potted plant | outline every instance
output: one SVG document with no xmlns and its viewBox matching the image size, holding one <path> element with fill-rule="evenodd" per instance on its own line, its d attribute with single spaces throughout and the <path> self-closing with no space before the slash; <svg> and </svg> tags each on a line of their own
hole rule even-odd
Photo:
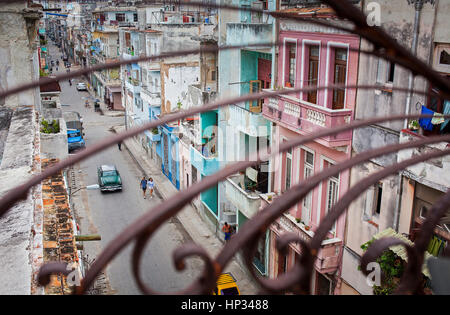
<svg viewBox="0 0 450 315">
<path fill-rule="evenodd" d="M 301 223 L 301 219 L 299 218 L 295 218 L 295 219 L 297 223 Z"/>
<path fill-rule="evenodd" d="M 411 120 L 408 125 L 408 127 L 411 131 L 416 132 L 418 131 L 420 126 L 418 120 Z"/>
<path fill-rule="evenodd" d="M 310 226 L 306 225 L 304 227 L 306 231 L 309 231 L 310 230 Z"/>
<path fill-rule="evenodd" d="M 268 201 L 272 201 L 273 197 L 272 195 L 267 195 L 267 199 Z"/>
</svg>

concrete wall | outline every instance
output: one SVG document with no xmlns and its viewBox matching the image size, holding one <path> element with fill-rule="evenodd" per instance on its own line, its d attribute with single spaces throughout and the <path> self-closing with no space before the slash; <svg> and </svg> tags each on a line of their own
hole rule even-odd
<svg viewBox="0 0 450 315">
<path fill-rule="evenodd" d="M 372 204 L 374 189 L 370 189 L 352 203 L 348 210 L 347 218 L 346 245 L 348 252 L 344 253 L 342 276 L 344 280 L 361 293 L 365 294 L 369 291 L 364 278 L 355 269 L 359 261 L 358 255 L 362 254 L 361 245 L 370 240 L 373 235 L 395 225 L 394 219 L 398 195 L 400 191 L 398 176 L 394 175 L 381 181 L 382 187 L 381 207 L 379 215 L 373 213 Z M 384 117 L 405 113 L 407 94 L 390 90 L 392 86 L 408 88 L 409 72 L 396 64 L 393 82 L 388 82 L 388 74 L 389 64 L 384 60 L 376 57 L 360 54 L 358 85 L 378 85 L 379 89 L 358 90 L 355 114 L 355 119 L 366 119 L 374 117 Z M 407 49 L 412 48 L 415 9 L 413 5 L 408 5 L 406 1 L 376 0 L 381 6 L 381 27 Z M 399 142 L 400 132 L 403 127 L 404 121 L 396 121 L 358 129 L 353 132 L 353 153 L 357 154 L 372 149 Z M 420 30 L 418 40 L 417 57 L 430 64 L 433 45 L 433 34 L 441 37 L 449 33 L 443 21 L 435 24 L 435 19 L 441 9 L 426 3 L 421 11 Z M 359 181 L 389 165 L 396 162 L 400 155 L 392 154 L 374 159 L 370 162 L 353 168 L 351 174 L 351 186 L 358 185 Z M 399 231 L 409 233 L 412 205 L 401 204 L 400 221 L 404 226 Z M 426 101 L 424 96 L 413 94 L 411 102 L 410 113 L 420 112 L 421 107 Z M 421 77 L 416 77 L 414 81 L 414 89 L 424 91 L 428 88 L 426 82 Z M 371 45 L 367 41 L 361 40 L 361 50 L 371 49 Z M 403 186 L 404 192 L 409 194 L 407 185 L 404 180 Z M 439 29 L 433 31 L 433 27 L 439 25 Z M 350 255 L 350 250 L 355 255 Z M 400 154 L 406 154 L 402 150 Z"/>
<path fill-rule="evenodd" d="M 396 199 L 398 183 L 398 176 L 392 176 L 380 181 L 382 188 L 381 213 L 379 215 L 372 210 L 377 201 L 374 197 L 374 187 L 370 188 L 366 191 L 358 198 L 354 200 L 347 213 L 347 239 L 346 246 L 359 255 L 362 255 L 363 252 L 360 246 L 373 238 L 371 237 L 389 227 L 392 227 L 394 223 L 394 212 L 396 204 Z M 351 186 L 357 185 L 359 181 L 363 180 L 372 174 L 381 170 L 383 168 L 371 163 L 356 166 L 351 169 Z"/>
<path fill-rule="evenodd" d="M 41 154 L 42 158 L 54 159 L 54 158 L 62 160 L 68 157 L 68 146 L 67 133 L 66 122 L 62 117 L 59 121 L 60 127 L 60 132 L 57 134 L 48 134 L 42 133 L 40 134 L 41 148 Z"/>
<path fill-rule="evenodd" d="M 162 109 L 162 113 L 168 113 L 179 109 L 177 104 L 181 102 L 181 109 L 185 109 L 188 102 L 188 89 L 189 85 L 200 83 L 200 69 L 198 64 L 191 64 L 169 65 L 164 64 L 161 71 L 162 81 L 162 95 L 161 95 L 163 104 Z"/>
<path fill-rule="evenodd" d="M 40 15 L 37 12 L 35 15 L 31 14 L 25 19 L 22 10 L 26 8 L 26 3 L 24 1 L 11 4 L 2 4 L 2 13 L 0 13 L 0 89 L 5 90 L 35 80 L 39 79 L 39 63 L 37 51 L 37 41 L 36 37 L 37 31 L 37 27 Z M 34 88 L 8 97 L 5 99 L 0 99 L 0 106 L 5 105 L 9 107 L 16 107 L 22 105 L 35 105 L 38 110 L 40 110 L 40 105 L 39 88 Z"/>
<path fill-rule="evenodd" d="M 37 262 L 42 255 L 42 238 L 40 247 L 36 252 L 39 256 L 31 256 L 34 250 L 32 230 L 36 231 L 36 237 L 40 237 L 38 227 L 33 227 L 34 222 L 33 213 L 38 200 L 34 200 L 30 193 L 25 199 L 18 202 L 12 207 L 8 211 L 0 220 L 0 284 L 0 294 L 19 294 L 27 295 L 31 294 L 31 281 L 33 277 L 33 259 Z M 39 160 L 39 135 L 36 122 L 36 114 L 33 107 L 17 107 L 12 114 L 0 168 L 0 196 L 4 196 L 9 190 L 25 182 L 39 169 L 36 169 L 34 163 Z"/>
</svg>

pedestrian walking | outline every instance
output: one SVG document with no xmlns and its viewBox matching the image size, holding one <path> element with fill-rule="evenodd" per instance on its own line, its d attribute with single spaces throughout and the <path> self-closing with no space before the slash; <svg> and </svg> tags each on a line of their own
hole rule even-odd
<svg viewBox="0 0 450 315">
<path fill-rule="evenodd" d="M 222 228 L 223 233 L 224 231 L 225 237 L 225 241 L 228 241 L 230 239 L 232 232 L 233 231 L 231 226 L 226 222 L 225 222 L 223 227 Z"/>
<path fill-rule="evenodd" d="M 72 86 L 72 82 L 70 78 L 69 81 L 69 85 Z"/>
<path fill-rule="evenodd" d="M 119 142 L 118 143 L 118 147 L 121 152 L 121 148 L 122 142 L 121 141 Z"/>
<path fill-rule="evenodd" d="M 150 198 L 153 198 L 154 184 L 154 182 L 152 178 L 150 177 L 147 184 L 148 184 L 148 186 L 150 193 Z"/>
<path fill-rule="evenodd" d="M 146 199 L 145 192 L 146 194 L 147 184 L 147 180 L 145 178 L 145 176 L 144 176 L 141 181 L 140 184 L 140 186 L 143 192 L 143 196 L 145 200 Z"/>
</svg>

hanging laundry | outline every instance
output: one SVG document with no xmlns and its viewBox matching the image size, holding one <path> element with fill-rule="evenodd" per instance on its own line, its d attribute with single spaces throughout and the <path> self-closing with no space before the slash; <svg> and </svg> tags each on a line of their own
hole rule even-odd
<svg viewBox="0 0 450 315">
<path fill-rule="evenodd" d="M 450 115 L 450 100 L 445 100 L 444 103 L 443 110 L 443 114 L 446 115 Z M 440 130 L 443 131 L 444 129 L 448 124 L 450 120 L 450 119 L 447 118 L 443 124 L 441 125 Z"/>
<path fill-rule="evenodd" d="M 424 130 L 428 130 L 429 131 L 433 130 L 434 125 L 431 123 L 432 119 L 432 117 L 428 117 L 430 118 L 423 118 L 419 119 L 419 124 Z M 429 109 L 422 105 L 422 110 L 421 114 L 434 115 L 435 112 Z"/>
<path fill-rule="evenodd" d="M 444 123 L 445 119 L 444 120 L 444 115 L 440 113 L 435 112 L 432 118 L 431 123 L 434 125 L 436 125 Z"/>
</svg>

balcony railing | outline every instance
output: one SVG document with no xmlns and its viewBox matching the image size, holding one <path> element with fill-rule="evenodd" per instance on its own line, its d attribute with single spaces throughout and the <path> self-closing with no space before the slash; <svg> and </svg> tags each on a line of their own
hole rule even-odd
<svg viewBox="0 0 450 315">
<path fill-rule="evenodd" d="M 229 121 L 240 131 L 253 137 L 261 137 L 269 135 L 269 130 L 267 127 L 267 121 L 262 114 L 252 112 L 248 110 L 243 107 L 237 105 L 233 105 L 228 107 L 229 115 Z"/>
<path fill-rule="evenodd" d="M 243 181 L 244 175 L 235 175 L 227 178 L 225 182 L 225 193 L 228 199 L 240 212 L 244 213 L 246 217 L 250 218 L 254 216 L 259 210 L 261 205 L 261 199 L 257 192 L 248 191 L 239 186 L 241 177 Z"/>
<path fill-rule="evenodd" d="M 341 110 L 333 110 L 295 99 L 285 96 L 281 96 L 277 98 L 271 98 L 265 99 L 263 106 L 263 116 L 274 122 L 279 123 L 285 127 L 307 134 L 313 134 L 325 128 L 334 128 L 337 126 L 350 123 L 352 115 L 352 110 L 345 109 Z M 334 147 L 348 145 L 352 137 L 352 131 L 347 131 L 331 136 L 325 137 L 321 139 L 324 145 L 330 147 Z"/>
<path fill-rule="evenodd" d="M 412 142 L 389 145 L 355 155 L 350 159 L 324 169 L 286 191 L 251 220 L 225 244 L 220 252 L 212 258 L 200 244 L 187 244 L 175 252 L 174 264 L 182 268 L 184 258 L 197 255 L 204 260 L 204 272 L 188 289 L 175 294 L 209 294 L 215 286 L 218 276 L 229 264 L 238 251 L 242 250 L 248 269 L 253 270 L 248 262 L 253 260 L 253 254 L 261 235 L 272 224 L 284 224 L 288 229 L 294 222 L 283 213 L 296 204 L 315 187 L 328 178 L 376 157 L 413 147 L 422 147 L 434 142 L 450 141 L 449 135 L 433 139 L 425 138 Z M 185 204 L 206 190 L 216 187 L 218 182 L 246 167 L 261 163 L 252 161 L 230 164 L 219 173 L 205 178 L 162 203 L 153 206 L 112 240 L 95 260 L 80 284 L 73 289 L 75 293 L 81 294 L 86 292 L 98 276 L 125 247 L 134 243 L 133 270 L 137 284 L 143 293 L 152 294 L 156 292 L 145 285 L 140 275 L 139 263 L 148 241 L 159 228 L 179 212 Z M 253 278 L 262 287 L 261 292 L 281 294 L 287 292 L 302 294 L 311 293 L 311 278 L 314 271 L 312 267 L 324 245 L 332 245 L 339 241 L 324 239 L 338 217 L 344 214 L 350 203 L 376 183 L 412 165 L 450 154 L 450 149 L 445 149 L 419 154 L 398 164 L 387 166 L 369 175 L 351 187 L 326 214 L 309 243 L 302 243 L 305 249 L 295 262 L 295 267 L 288 270 L 288 274 L 272 279 Z M 424 294 L 423 279 L 419 268 L 434 227 L 450 206 L 450 192 L 435 202 L 426 219 L 426 223 L 420 231 L 413 247 L 395 238 L 383 238 L 372 243 L 361 259 L 361 270 L 365 275 L 369 274 L 368 264 L 375 261 L 384 251 L 394 245 L 402 245 L 407 250 L 408 258 L 403 276 L 395 292 L 401 294 Z M 446 97 L 450 92 L 450 83 L 403 47 L 393 38 L 379 28 L 369 28 L 364 15 L 345 1 L 322 0 L 335 10 L 338 16 L 348 19 L 356 24 L 352 32 L 363 37 L 379 48 L 369 54 L 383 57 L 389 61 L 397 63 L 415 73 L 424 76 L 430 83 L 439 87 Z M 146 130 L 200 113 L 210 111 L 230 103 L 229 99 L 210 104 L 206 104 L 199 109 L 191 109 L 171 115 L 110 137 L 45 170 L 38 170 L 30 179 L 4 193 L 0 200 L 0 215 L 3 219 L 9 209 L 26 198 L 27 193 L 47 178 L 106 149 L 112 145 L 139 134 Z M 386 117 L 376 117 L 320 130 L 315 134 L 296 137 L 280 145 L 280 153 L 321 138 L 359 128 L 387 122 L 418 118 L 418 115 L 390 115 Z M 58 276 L 71 274 L 70 265 L 63 261 L 43 264 L 36 278 L 41 286 L 51 282 L 51 275 Z M 44 84 L 42 80 L 0 91 L 0 97 L 4 98 Z M 449 281 L 444 271 L 445 259 L 433 259 L 434 274 L 430 269 L 434 279 Z M 281 240 L 283 244 L 303 242 L 305 235 L 300 232 L 296 235 L 288 234 Z M 72 78 L 95 71 L 91 69 L 56 76 L 56 80 Z M 334 256 L 326 253 L 318 257 L 329 257 L 328 262 L 319 264 L 324 271 L 333 266 Z M 438 282 L 433 282 L 433 290 L 442 291 L 445 286 Z M 329 26 L 348 31 L 337 23 L 330 23 Z M 233 99 L 234 102 L 246 102 L 247 97 Z M 280 105 L 280 120 L 285 113 Z M 293 18 L 281 13 L 280 17 Z M 391 53 L 383 54 L 382 49 Z M 174 52 L 173 56 L 183 56 Z M 295 113 L 296 109 L 288 108 Z M 322 19 L 322 24 L 328 23 Z M 406 91 L 395 87 L 399 91 Z"/>
<path fill-rule="evenodd" d="M 202 174 L 206 176 L 210 175 L 216 172 L 219 168 L 219 162 L 217 157 L 206 157 L 201 154 L 198 150 L 191 146 L 191 152 L 190 156 L 191 160 L 191 164 Z"/>
<path fill-rule="evenodd" d="M 336 271 L 339 265 L 339 256 L 343 243 L 341 239 L 337 238 L 331 238 L 322 241 L 320 248 L 317 255 L 317 258 L 314 265 L 316 270 L 322 273 L 331 273 Z M 287 213 L 283 213 L 271 226 L 271 229 L 278 234 L 282 234 L 288 232 L 293 233 L 298 236 L 298 238 L 308 243 L 314 237 L 315 233 L 307 228 L 304 224 L 298 223 L 294 217 Z M 272 203 L 266 198 L 267 194 L 261 196 L 263 201 L 262 205 L 262 209 L 266 206 L 270 205 Z M 301 249 L 300 245 L 296 244 L 292 245 L 298 253 L 301 253 Z"/>
<path fill-rule="evenodd" d="M 126 82 L 125 80 L 125 88 L 130 91 L 134 94 L 140 94 L 141 90 L 141 87 L 138 85 L 133 84 L 131 80 L 127 80 Z"/>
</svg>

